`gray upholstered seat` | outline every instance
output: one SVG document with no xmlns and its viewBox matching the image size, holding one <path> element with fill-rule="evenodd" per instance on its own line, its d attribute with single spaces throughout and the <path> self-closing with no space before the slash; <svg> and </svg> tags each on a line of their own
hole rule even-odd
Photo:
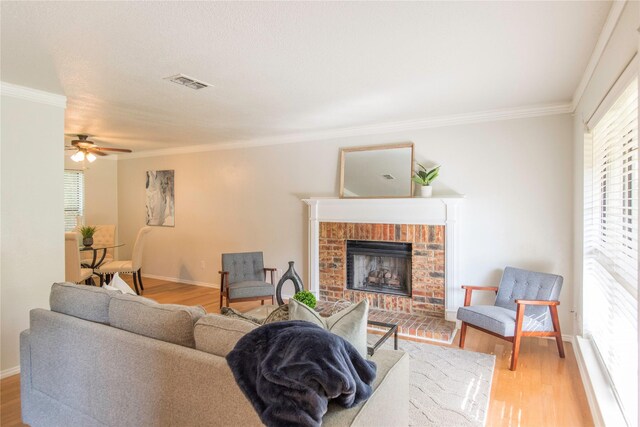
<svg viewBox="0 0 640 427">
<path fill-rule="evenodd" d="M 520 339 L 521 336 L 552 336 L 556 338 L 560 355 L 564 358 L 564 353 L 559 323 L 557 319 L 557 305 L 563 281 L 562 276 L 552 274 L 536 272 L 510 267 L 506 267 L 498 288 L 486 287 L 466 287 L 465 306 L 458 309 L 457 318 L 463 322 L 460 335 L 460 347 L 464 348 L 464 341 L 467 325 L 502 337 L 514 343 L 511 369 L 515 370 Z M 488 290 L 497 291 L 494 305 L 470 306 L 472 290 Z M 521 306 L 522 327 L 518 331 L 517 326 L 518 306 Z"/>
<path fill-rule="evenodd" d="M 491 306 L 486 305 L 482 306 L 472 306 L 459 308 L 457 318 L 460 320 L 506 337 L 514 336 L 515 326 L 516 311 L 497 306 Z M 524 317 L 522 331 L 538 331 L 549 330 L 541 323 L 525 315 Z"/>
<path fill-rule="evenodd" d="M 275 292 L 274 284 L 266 282 L 266 271 L 275 269 L 264 269 L 263 252 L 248 252 L 246 253 L 231 253 L 222 255 L 222 270 L 221 297 L 220 303 L 222 306 L 222 300 L 223 296 L 227 296 L 227 302 L 235 300 L 262 299 L 273 299 Z"/>
<path fill-rule="evenodd" d="M 229 295 L 231 299 L 247 298 L 263 296 L 270 296 L 274 295 L 274 287 L 269 283 L 261 281 L 243 281 L 230 284 L 229 291 Z"/>
</svg>

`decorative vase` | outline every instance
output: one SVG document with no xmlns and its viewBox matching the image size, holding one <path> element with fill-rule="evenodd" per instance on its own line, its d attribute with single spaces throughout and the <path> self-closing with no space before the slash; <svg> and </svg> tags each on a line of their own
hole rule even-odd
<svg viewBox="0 0 640 427">
<path fill-rule="evenodd" d="M 283 275 L 279 281 L 276 287 L 276 299 L 279 306 L 284 305 L 284 302 L 282 298 L 282 288 L 286 281 L 289 280 L 293 283 L 295 290 L 294 294 L 303 290 L 304 288 L 303 283 L 300 277 L 294 268 L 294 262 L 289 260 L 289 268 Z"/>
<path fill-rule="evenodd" d="M 83 245 L 86 247 L 91 247 L 93 244 L 93 237 L 86 237 L 84 238 L 83 239 Z"/>
<path fill-rule="evenodd" d="M 432 188 L 430 185 L 420 186 L 420 197 L 425 198 L 433 197 L 432 196 Z"/>
</svg>

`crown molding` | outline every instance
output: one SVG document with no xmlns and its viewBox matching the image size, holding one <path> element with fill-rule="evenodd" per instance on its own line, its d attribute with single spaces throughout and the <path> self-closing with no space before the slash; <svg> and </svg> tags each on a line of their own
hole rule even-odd
<svg viewBox="0 0 640 427">
<path fill-rule="evenodd" d="M 612 6 L 606 19 L 601 32 L 582 77 L 574 93 L 572 101 L 572 112 L 575 112 L 590 81 L 599 63 L 613 33 L 615 29 L 628 0 L 618 0 L 613 2 Z"/>
<path fill-rule="evenodd" d="M 31 101 L 63 108 L 66 108 L 66 103 L 67 99 L 66 96 L 47 92 L 27 87 L 12 84 L 2 81 L 0 84 L 0 95 L 12 97 Z"/>
<path fill-rule="evenodd" d="M 117 155 L 119 160 L 213 151 L 286 144 L 380 134 L 402 132 L 441 127 L 453 126 L 525 118 L 572 113 L 572 103 L 557 103 L 513 108 L 443 116 L 414 120 L 382 123 L 374 125 L 344 128 L 335 130 L 289 134 L 244 140 L 239 140 L 217 143 L 204 144 L 144 151 L 135 153 Z"/>
</svg>

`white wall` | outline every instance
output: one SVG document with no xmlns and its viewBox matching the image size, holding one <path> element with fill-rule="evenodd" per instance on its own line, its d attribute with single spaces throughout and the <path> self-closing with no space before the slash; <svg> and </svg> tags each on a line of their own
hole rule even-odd
<svg viewBox="0 0 640 427">
<path fill-rule="evenodd" d="M 64 280 L 63 159 L 62 151 L 64 131 L 64 98 L 8 86 L 3 83 L 1 101 L 1 163 L 0 167 L 1 223 L 0 289 L 1 309 L 1 335 L 0 370 L 3 376 L 14 373 L 19 364 L 19 333 L 29 327 L 29 310 L 36 307 L 48 308 L 50 286 L 53 282 Z M 9 95 L 18 93 L 29 96 L 31 100 L 18 98 Z M 40 98 L 50 101 L 57 106 L 32 100 Z"/>
<path fill-rule="evenodd" d="M 576 109 L 574 116 L 574 172 L 573 176 L 574 184 L 574 254 L 574 273 L 576 285 L 574 298 L 577 312 L 576 334 L 582 334 L 583 309 L 582 305 L 583 297 L 582 278 L 583 242 L 584 172 L 583 168 L 585 163 L 584 148 L 585 121 L 589 119 L 634 55 L 638 50 L 638 36 L 637 29 L 640 24 L 640 2 L 626 2 L 626 4 L 612 34 Z"/>
<path fill-rule="evenodd" d="M 89 225 L 102 224 L 117 224 L 118 218 L 117 177 L 118 172 L 117 161 L 115 158 L 103 158 L 99 157 L 94 163 L 87 163 L 87 167 L 84 171 L 85 181 L 85 206 L 84 216 L 85 224 Z M 73 162 L 67 155 L 64 161 L 64 169 L 82 170 L 82 163 Z"/>
<path fill-rule="evenodd" d="M 442 164 L 441 175 L 434 187 L 436 192 L 459 192 L 467 195 L 462 211 L 461 284 L 489 285 L 498 283 L 502 269 L 508 265 L 562 274 L 565 278 L 561 309 L 561 321 L 566 333 L 572 333 L 570 313 L 573 304 L 572 243 L 572 162 L 573 120 L 568 114 L 397 133 L 262 147 L 118 160 L 118 185 L 120 241 L 127 244 L 120 254 L 129 255 L 137 230 L 145 224 L 144 182 L 146 170 L 175 169 L 176 228 L 156 228 L 149 236 L 149 244 L 145 249 L 143 271 L 147 274 L 203 283 L 217 283 L 221 252 L 264 250 L 266 265 L 285 269 L 287 261 L 294 260 L 303 278 L 307 278 L 307 209 L 299 198 L 311 196 L 334 196 L 338 194 L 339 147 L 413 141 L 416 146 L 416 160 Z"/>
</svg>

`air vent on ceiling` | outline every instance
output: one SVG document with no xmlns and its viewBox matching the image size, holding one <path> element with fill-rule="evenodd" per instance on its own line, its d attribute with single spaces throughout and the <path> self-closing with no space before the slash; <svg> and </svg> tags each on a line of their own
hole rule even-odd
<svg viewBox="0 0 640 427">
<path fill-rule="evenodd" d="M 382 177 L 388 180 L 393 180 L 396 178 L 393 175 L 389 174 L 383 174 Z"/>
<path fill-rule="evenodd" d="M 208 87 L 212 85 L 194 79 L 190 77 L 186 76 L 182 74 L 177 74 L 177 75 L 166 77 L 165 80 L 181 85 L 197 90 Z"/>
</svg>

